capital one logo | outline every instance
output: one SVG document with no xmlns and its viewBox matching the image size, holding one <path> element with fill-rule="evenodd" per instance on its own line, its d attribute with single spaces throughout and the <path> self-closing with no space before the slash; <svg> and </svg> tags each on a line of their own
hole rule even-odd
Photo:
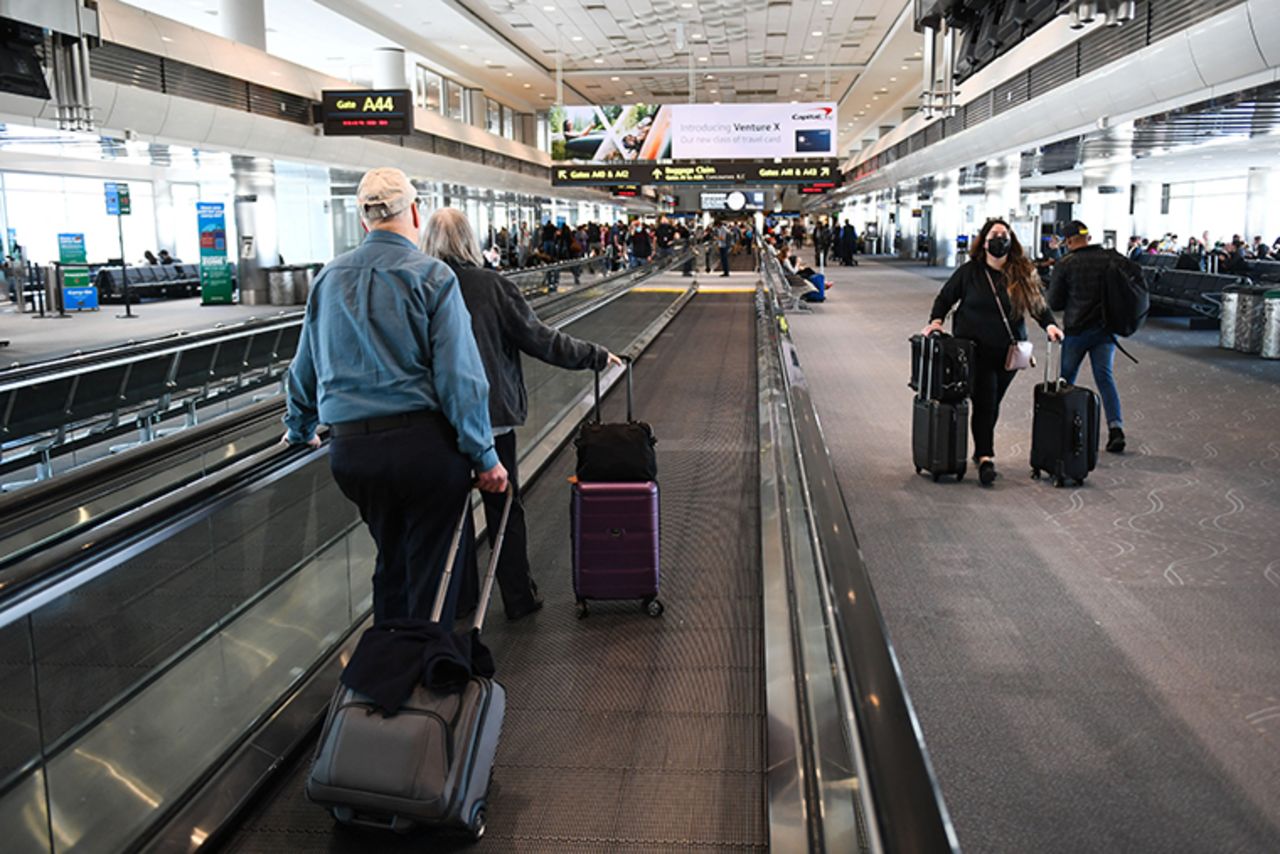
<svg viewBox="0 0 1280 854">
<path fill-rule="evenodd" d="M 833 111 L 832 107 L 820 107 L 812 111 L 792 114 L 791 118 L 795 121 L 818 121 L 830 119 Z"/>
</svg>

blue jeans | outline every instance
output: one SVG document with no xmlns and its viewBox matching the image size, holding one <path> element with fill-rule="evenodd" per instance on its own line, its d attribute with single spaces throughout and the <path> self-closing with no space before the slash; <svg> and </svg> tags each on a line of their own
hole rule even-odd
<svg viewBox="0 0 1280 854">
<path fill-rule="evenodd" d="M 1113 366 L 1116 349 L 1114 337 L 1102 328 L 1096 328 L 1077 335 L 1069 335 L 1065 337 L 1062 348 L 1061 376 L 1069 383 L 1074 384 L 1086 354 L 1089 356 L 1093 376 L 1105 410 L 1108 427 L 1119 428 L 1123 426 L 1121 403 L 1113 374 Z"/>
</svg>

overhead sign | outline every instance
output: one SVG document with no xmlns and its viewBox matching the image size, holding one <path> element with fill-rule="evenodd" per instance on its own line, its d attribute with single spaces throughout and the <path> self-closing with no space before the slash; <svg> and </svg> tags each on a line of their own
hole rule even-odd
<svg viewBox="0 0 1280 854">
<path fill-rule="evenodd" d="M 128 183 L 104 182 L 104 192 L 107 214 L 114 216 L 131 215 L 131 201 Z"/>
<path fill-rule="evenodd" d="M 620 163 L 675 159 L 709 160 L 756 158 L 835 158 L 838 133 L 836 104 L 829 102 L 811 103 L 768 104 L 600 105 L 574 107 L 556 106 L 549 113 L 551 157 L 556 161 Z"/>
<path fill-rule="evenodd" d="M 616 197 L 635 197 L 639 195 L 639 187 L 635 185 L 621 185 L 613 188 L 612 195 Z"/>
<path fill-rule="evenodd" d="M 403 90 L 322 90 L 321 120 L 324 135 L 407 135 L 413 131 L 413 108 L 412 92 Z"/>
<path fill-rule="evenodd" d="M 686 185 L 725 183 L 748 184 L 811 183 L 839 180 L 841 176 L 835 159 L 784 163 L 753 161 L 710 161 L 662 164 L 646 163 L 598 165 L 594 164 L 560 165 L 552 167 L 552 182 L 553 186 L 645 184 Z"/>
<path fill-rule="evenodd" d="M 678 159 L 752 158 L 819 158 L 835 156 L 838 133 L 836 104 L 832 102 L 819 103 L 765 104 L 675 105 L 671 107 L 672 157 Z"/>
</svg>

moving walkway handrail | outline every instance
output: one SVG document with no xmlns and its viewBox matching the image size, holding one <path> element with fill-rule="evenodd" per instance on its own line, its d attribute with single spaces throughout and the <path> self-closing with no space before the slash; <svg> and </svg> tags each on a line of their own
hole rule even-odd
<svg viewBox="0 0 1280 854">
<path fill-rule="evenodd" d="M 852 764 L 864 778 L 858 788 L 866 818 L 873 824 L 873 851 L 959 851 L 959 846 L 887 628 L 878 605 L 868 569 L 858 544 L 855 527 L 832 463 L 825 438 L 779 300 L 787 288 L 778 261 L 768 251 L 762 251 L 764 278 L 759 294 L 767 332 L 775 356 L 796 456 L 813 547 L 833 668 L 846 688 L 848 737 L 856 746 Z"/>
<path fill-rule="evenodd" d="M 249 330 L 257 331 L 273 325 L 301 322 L 302 311 L 281 311 L 273 315 L 261 317 L 253 316 L 232 324 L 218 324 L 211 328 L 192 332 L 181 330 L 150 338 L 134 340 L 27 363 L 17 363 L 0 369 L 0 387 L 44 375 L 84 369 L 102 362 L 154 352 L 179 344 L 196 344 Z"/>
</svg>

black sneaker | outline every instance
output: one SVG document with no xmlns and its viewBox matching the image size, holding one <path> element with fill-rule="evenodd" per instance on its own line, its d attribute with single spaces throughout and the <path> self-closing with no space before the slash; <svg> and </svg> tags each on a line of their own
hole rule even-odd
<svg viewBox="0 0 1280 854">
<path fill-rule="evenodd" d="M 1118 427 L 1112 427 L 1109 431 L 1109 435 L 1106 447 L 1107 452 L 1119 454 L 1124 452 L 1126 447 L 1126 442 L 1125 435 L 1122 428 Z"/>
<path fill-rule="evenodd" d="M 986 487 L 990 487 L 998 475 L 993 461 L 988 460 L 980 463 L 979 468 L 979 479 L 982 486 Z"/>
</svg>

